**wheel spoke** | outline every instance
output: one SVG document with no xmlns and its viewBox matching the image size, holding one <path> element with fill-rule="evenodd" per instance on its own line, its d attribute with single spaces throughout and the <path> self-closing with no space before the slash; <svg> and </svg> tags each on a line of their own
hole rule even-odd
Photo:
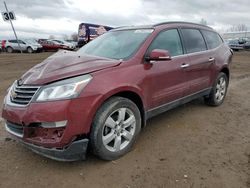
<svg viewBox="0 0 250 188">
<path fill-rule="evenodd" d="M 118 115 L 118 122 L 123 122 L 125 118 L 126 110 L 126 108 L 121 108 L 120 110 L 119 108 Z"/>
<path fill-rule="evenodd" d="M 223 82 L 224 80 L 224 79 L 222 76 L 219 81 L 220 86 Z"/>
<path fill-rule="evenodd" d="M 221 88 L 224 89 L 226 85 L 226 83 L 224 79 L 223 82 L 221 84 Z"/>
<path fill-rule="evenodd" d="M 130 116 L 126 121 L 125 120 L 123 125 L 125 129 L 126 128 L 130 126 L 135 123 L 135 117 L 134 116 Z"/>
<path fill-rule="evenodd" d="M 118 152 L 122 150 L 127 147 L 135 135 L 136 125 L 136 117 L 132 110 L 128 108 L 124 107 L 116 109 L 114 111 L 110 113 L 105 122 L 103 127 L 102 138 L 103 145 L 104 145 L 106 149 L 112 152 Z"/>
<path fill-rule="evenodd" d="M 105 123 L 106 126 L 111 128 L 114 129 L 116 124 L 116 123 L 113 119 L 112 117 L 108 117 Z"/>
<path fill-rule="evenodd" d="M 121 150 L 120 149 L 121 143 L 121 136 L 117 136 L 115 139 L 114 145 L 114 149 L 117 151 Z"/>
<path fill-rule="evenodd" d="M 220 92 L 219 101 L 221 101 L 222 100 L 224 95 L 221 93 Z"/>
<path fill-rule="evenodd" d="M 133 136 L 129 131 L 125 130 L 124 131 L 122 135 L 126 140 L 130 141 L 133 137 Z"/>
<path fill-rule="evenodd" d="M 216 89 L 219 90 L 220 89 L 220 85 L 219 82 L 216 86 Z"/>
<path fill-rule="evenodd" d="M 219 90 L 218 90 L 215 95 L 216 99 L 218 100 L 218 99 L 220 95 L 220 94 Z"/>
<path fill-rule="evenodd" d="M 103 143 L 106 145 L 110 143 L 111 141 L 115 139 L 115 136 L 114 131 L 111 131 L 110 133 L 105 136 L 103 136 Z"/>
</svg>

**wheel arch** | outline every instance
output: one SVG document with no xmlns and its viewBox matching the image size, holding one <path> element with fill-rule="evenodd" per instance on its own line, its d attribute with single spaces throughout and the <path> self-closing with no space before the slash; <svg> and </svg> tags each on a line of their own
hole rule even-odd
<svg viewBox="0 0 250 188">
<path fill-rule="evenodd" d="M 128 91 L 122 91 L 115 94 L 110 97 L 110 98 L 116 96 L 122 97 L 126 98 L 130 100 L 136 104 L 140 112 L 142 121 L 142 129 L 146 124 L 145 110 L 143 102 L 139 94 L 135 93 L 137 92 L 126 90 Z"/>
<path fill-rule="evenodd" d="M 119 88 L 114 90 L 113 90 L 104 95 L 100 98 L 99 99 L 95 108 L 94 109 L 95 113 L 94 111 L 93 117 L 94 119 L 95 114 L 100 107 L 108 100 L 113 97 L 122 97 L 126 98 L 130 100 L 136 104 L 140 112 L 141 116 L 142 124 L 142 128 L 146 126 L 146 115 L 145 106 L 143 98 L 135 89 L 131 88 L 130 89 L 126 88 Z"/>
<path fill-rule="evenodd" d="M 26 50 L 27 48 L 27 51 L 30 47 L 33 51 L 33 49 L 31 46 L 27 46 Z"/>
<path fill-rule="evenodd" d="M 219 71 L 225 73 L 229 81 L 230 76 L 230 72 L 228 67 L 224 67 Z"/>
</svg>

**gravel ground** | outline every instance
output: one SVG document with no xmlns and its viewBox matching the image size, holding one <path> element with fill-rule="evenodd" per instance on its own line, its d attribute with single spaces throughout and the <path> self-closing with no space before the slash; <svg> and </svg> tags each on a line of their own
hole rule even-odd
<svg viewBox="0 0 250 188">
<path fill-rule="evenodd" d="M 0 187 L 6 188 L 25 187 L 29 188 L 50 187 L 68 187 L 137 188 L 163 188 L 167 187 L 218 188 L 241 188 L 250 187 L 250 83 L 250 52 L 237 52 L 234 57 L 232 67 L 232 75 L 227 97 L 223 104 L 219 107 L 206 107 L 202 99 L 196 100 L 151 119 L 146 127 L 142 132 L 132 151 L 125 156 L 118 160 L 110 162 L 100 160 L 91 155 L 88 156 L 86 161 L 67 163 L 58 162 L 36 155 L 11 139 L 4 129 L 2 120 L 0 120 Z M 0 105 L 9 85 L 31 67 L 47 57 L 52 53 L 30 54 L 3 54 L 0 57 Z"/>
</svg>

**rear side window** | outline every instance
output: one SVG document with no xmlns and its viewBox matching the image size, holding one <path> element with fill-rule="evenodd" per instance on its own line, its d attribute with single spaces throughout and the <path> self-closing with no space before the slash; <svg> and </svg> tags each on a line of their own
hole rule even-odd
<svg viewBox="0 0 250 188">
<path fill-rule="evenodd" d="M 182 29 L 183 38 L 185 46 L 186 47 L 187 53 L 192 53 L 196 52 L 205 51 L 206 49 L 206 44 L 202 35 L 200 31 L 196 29 Z"/>
<path fill-rule="evenodd" d="M 149 54 L 152 50 L 156 49 L 160 49 L 167 50 L 170 52 L 171 56 L 175 56 L 183 54 L 183 50 L 179 34 L 177 30 L 178 29 L 170 29 L 172 30 L 167 30 L 160 33 L 154 40 L 151 44 L 149 48 L 148 49 L 147 54 Z"/>
<path fill-rule="evenodd" d="M 222 44 L 222 40 L 218 34 L 214 32 L 210 31 L 207 31 L 203 30 L 202 32 L 205 39 L 207 43 L 209 49 L 213 49 L 217 47 L 221 44 Z"/>
</svg>

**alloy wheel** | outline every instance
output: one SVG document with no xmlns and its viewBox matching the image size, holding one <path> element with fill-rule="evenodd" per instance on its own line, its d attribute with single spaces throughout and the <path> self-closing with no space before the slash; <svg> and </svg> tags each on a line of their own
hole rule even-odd
<svg viewBox="0 0 250 188">
<path fill-rule="evenodd" d="M 118 152 L 123 149 L 127 147 L 133 138 L 135 134 L 136 125 L 136 121 L 135 116 L 132 111 L 128 108 L 123 107 L 125 108 L 120 108 L 114 111 L 109 115 L 104 124 L 102 134 L 102 141 L 106 149 L 107 149 L 112 152 Z"/>
<path fill-rule="evenodd" d="M 215 97 L 218 102 L 222 101 L 224 99 L 226 92 L 226 81 L 224 77 L 221 77 L 218 81 L 216 87 Z"/>
</svg>

